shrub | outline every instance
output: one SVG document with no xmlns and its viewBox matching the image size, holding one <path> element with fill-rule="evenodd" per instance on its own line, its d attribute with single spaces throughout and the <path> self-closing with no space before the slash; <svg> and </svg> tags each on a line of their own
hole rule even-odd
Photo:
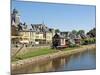
<svg viewBox="0 0 100 75">
<path fill-rule="evenodd" d="M 93 44 L 97 41 L 96 40 L 95 38 L 89 38 L 87 39 L 83 39 L 81 40 L 82 44 L 82 45 Z"/>
<path fill-rule="evenodd" d="M 74 44 L 70 44 L 69 47 L 73 48 L 74 47 L 78 47 L 78 45 Z"/>
</svg>

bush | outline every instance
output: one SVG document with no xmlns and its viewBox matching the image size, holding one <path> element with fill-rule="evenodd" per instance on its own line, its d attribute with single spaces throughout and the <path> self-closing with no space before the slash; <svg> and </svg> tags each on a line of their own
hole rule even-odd
<svg viewBox="0 0 100 75">
<path fill-rule="evenodd" d="M 82 44 L 82 45 L 93 44 L 97 41 L 96 40 L 95 38 L 89 38 L 87 39 L 83 39 L 81 40 Z"/>
<path fill-rule="evenodd" d="M 78 45 L 74 44 L 70 44 L 69 47 L 73 48 L 74 47 L 78 47 Z"/>
</svg>

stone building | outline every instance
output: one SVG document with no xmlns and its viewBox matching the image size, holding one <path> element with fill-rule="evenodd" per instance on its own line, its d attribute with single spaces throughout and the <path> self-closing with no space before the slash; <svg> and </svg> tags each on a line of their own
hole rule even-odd
<svg viewBox="0 0 100 75">
<path fill-rule="evenodd" d="M 76 35 L 71 32 L 60 32 L 62 33 L 59 33 L 65 37 L 67 37 L 68 41 L 69 39 L 70 44 L 74 44 L 79 45 L 81 44 L 81 36 L 80 35 Z"/>
<path fill-rule="evenodd" d="M 11 14 L 11 24 L 17 26 L 20 22 L 20 17 L 19 12 L 15 9 L 14 8 Z"/>
<path fill-rule="evenodd" d="M 53 36 L 52 41 L 52 47 L 55 48 L 64 48 L 68 47 L 69 43 L 68 44 L 68 39 L 61 35 L 62 34 L 57 33 Z"/>
<path fill-rule="evenodd" d="M 13 34 L 11 37 L 12 44 L 13 43 L 20 43 L 35 44 L 51 44 L 52 42 L 52 38 L 55 34 L 55 30 L 46 26 L 43 22 L 43 24 L 35 24 L 27 25 L 25 22 L 23 23 L 20 22 L 20 17 L 19 12 L 15 9 L 14 8 L 11 14 L 11 34 Z"/>
<path fill-rule="evenodd" d="M 43 27 L 45 27 L 43 24 L 35 24 L 35 26 L 31 25 L 31 27 L 30 28 L 28 28 L 26 30 L 24 29 L 24 30 L 22 29 L 22 30 L 19 30 L 19 34 L 20 34 L 20 36 L 22 36 L 22 40 L 21 40 L 21 43 L 22 41 L 24 42 L 24 41 L 26 41 L 26 40 L 29 41 L 30 44 L 37 44 L 38 43 L 38 44 L 51 44 L 52 43 L 52 38 L 54 36 L 55 32 L 54 29 L 49 29 L 48 27 L 46 27 L 47 29 L 44 29 Z M 41 25 L 41 28 L 40 28 L 40 25 Z M 33 28 L 34 27 L 34 28 Z M 42 28 L 42 29 L 41 29 Z"/>
</svg>

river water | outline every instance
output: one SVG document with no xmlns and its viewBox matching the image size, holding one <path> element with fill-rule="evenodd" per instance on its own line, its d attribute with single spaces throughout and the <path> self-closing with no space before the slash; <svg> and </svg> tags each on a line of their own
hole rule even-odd
<svg viewBox="0 0 100 75">
<path fill-rule="evenodd" d="M 67 71 L 82 70 L 86 70 L 95 69 L 96 67 L 96 50 L 88 50 L 83 52 L 82 52 L 71 55 L 66 56 L 59 58 L 55 59 L 45 62 L 44 61 L 41 65 L 37 64 L 35 66 L 33 65 L 28 66 L 25 68 L 23 68 L 19 70 L 12 72 L 16 74 L 21 73 L 30 73 L 45 72 L 54 72 L 63 71 Z"/>
</svg>

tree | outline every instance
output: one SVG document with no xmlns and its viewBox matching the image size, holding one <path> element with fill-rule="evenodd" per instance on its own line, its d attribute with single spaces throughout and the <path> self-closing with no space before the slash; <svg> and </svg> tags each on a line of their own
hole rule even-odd
<svg viewBox="0 0 100 75">
<path fill-rule="evenodd" d="M 77 34 L 78 36 L 79 34 L 81 38 L 84 39 L 86 38 L 86 35 L 84 30 L 79 30 Z"/>
<path fill-rule="evenodd" d="M 89 35 L 91 37 L 96 37 L 96 28 L 91 29 L 88 33 L 87 31 L 87 35 Z"/>
<path fill-rule="evenodd" d="M 77 33 L 77 31 L 76 30 L 72 30 L 72 33 L 76 35 Z"/>
<path fill-rule="evenodd" d="M 85 33 L 85 31 L 84 30 L 80 30 L 76 33 L 80 35 L 86 34 Z"/>
<path fill-rule="evenodd" d="M 55 33 L 59 33 L 60 31 L 61 30 L 57 29 L 56 28 Z"/>
</svg>

